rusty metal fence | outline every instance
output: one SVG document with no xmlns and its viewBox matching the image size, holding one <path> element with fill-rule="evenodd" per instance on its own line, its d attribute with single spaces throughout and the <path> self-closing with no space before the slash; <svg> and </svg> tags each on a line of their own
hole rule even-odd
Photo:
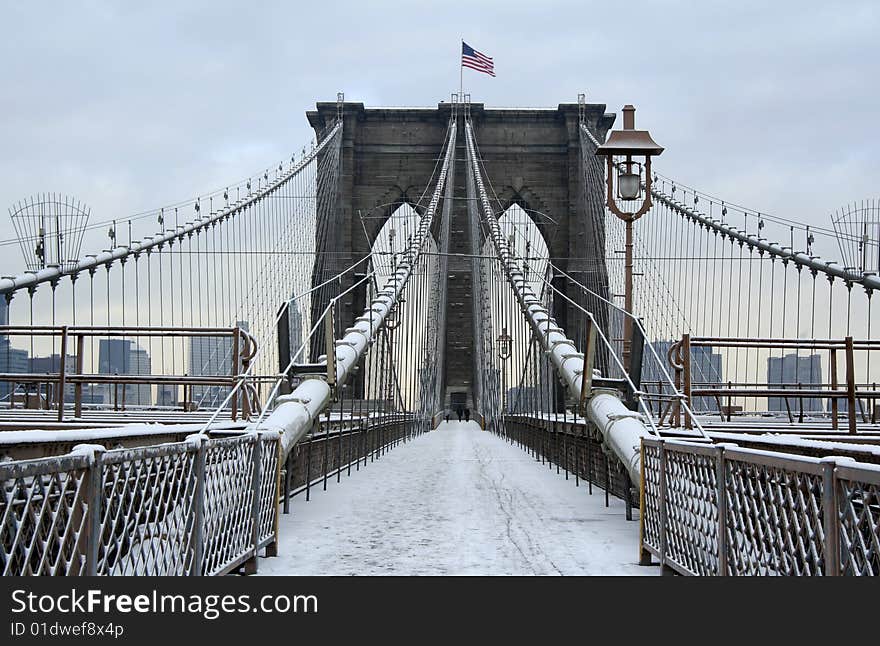
<svg viewBox="0 0 880 646">
<path fill-rule="evenodd" d="M 645 439 L 642 444 L 643 513 L 640 525 L 642 564 L 649 563 L 652 555 L 658 558 L 664 570 L 689 575 L 880 575 L 880 466 L 859 463 L 849 458 L 819 458 L 736 447 L 732 444 L 706 445 L 659 439 Z"/>
<path fill-rule="evenodd" d="M 0 464 L 3 497 L 0 501 L 0 571 L 5 575 L 221 575 L 241 568 L 246 572 L 255 571 L 257 552 L 263 548 L 273 554 L 277 537 L 279 469 L 277 433 L 250 433 L 216 440 L 197 434 L 183 442 L 109 451 L 98 445 L 79 445 L 70 454 L 58 457 Z"/>
</svg>

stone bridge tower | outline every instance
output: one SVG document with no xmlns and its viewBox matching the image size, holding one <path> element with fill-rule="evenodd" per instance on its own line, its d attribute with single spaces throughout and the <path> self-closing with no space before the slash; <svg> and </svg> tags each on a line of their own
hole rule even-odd
<svg viewBox="0 0 880 646">
<path fill-rule="evenodd" d="M 504 210 L 516 202 L 530 215 L 545 238 L 553 262 L 576 280 L 589 284 L 607 284 L 601 237 L 595 228 L 603 219 L 587 213 L 586 196 L 594 191 L 604 203 L 604 186 L 586 186 L 581 157 L 578 104 L 561 104 L 555 109 L 493 109 L 471 102 L 469 110 L 484 167 Z M 332 252 L 334 274 L 368 253 L 386 219 L 404 202 L 415 206 L 432 177 L 444 143 L 453 105 L 441 102 L 436 108 L 367 108 L 361 103 L 345 102 L 342 109 L 344 120 L 339 197 L 333 236 L 325 242 L 325 251 Z M 445 406 L 449 406 L 451 393 L 463 393 L 470 406 L 473 377 L 473 317 L 471 260 L 461 256 L 451 256 L 448 261 L 445 384 Z M 456 150 L 449 252 L 454 255 L 480 253 L 471 247 L 466 199 L 464 127 L 460 122 Z M 585 105 L 585 122 L 601 142 L 616 118 L 600 104 Z M 584 324 L 577 310 L 557 297 L 554 303 L 554 317 L 576 341 Z M 337 119 L 337 102 L 325 102 L 306 114 L 311 125 L 318 134 Z M 365 306 L 363 294 L 352 293 L 351 301 L 345 303 L 346 327 Z M 565 280 L 554 278 L 556 288 L 581 301 L 579 290 L 570 290 Z M 587 280 L 589 272 L 600 273 L 599 280 Z"/>
</svg>

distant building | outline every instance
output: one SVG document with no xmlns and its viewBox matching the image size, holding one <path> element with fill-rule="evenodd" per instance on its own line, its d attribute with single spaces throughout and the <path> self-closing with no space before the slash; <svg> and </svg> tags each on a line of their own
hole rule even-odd
<svg viewBox="0 0 880 646">
<path fill-rule="evenodd" d="M 120 375 L 151 375 L 151 362 L 148 353 L 139 346 L 128 339 L 99 339 L 99 345 L 98 370 L 99 374 Z M 152 406 L 152 386 L 148 384 L 127 384 L 123 386 L 116 384 L 108 384 L 103 388 L 104 394 L 104 404 Z"/>
<path fill-rule="evenodd" d="M 691 378 L 692 388 L 717 386 L 724 383 L 722 355 L 708 347 L 698 346 L 691 348 Z M 667 378 L 653 353 L 646 349 L 643 354 L 641 379 L 643 387 L 652 392 L 656 392 L 658 386 L 657 382 L 669 383 Z M 668 352 L 675 341 L 656 341 L 650 344 L 671 379 L 675 379 L 674 370 L 668 362 Z M 694 412 L 718 412 L 718 405 L 715 397 L 699 396 L 693 398 L 690 405 Z"/>
<path fill-rule="evenodd" d="M 29 371 L 29 356 L 26 350 L 17 349 L 12 347 L 7 335 L 0 335 L 0 373 L 25 373 Z M 14 388 L 13 382 L 0 382 L 0 401 L 8 402 L 10 398 L 10 394 Z M 5 299 L 0 299 L 0 301 L 5 303 Z"/>
<path fill-rule="evenodd" d="M 157 392 L 156 405 L 159 407 L 166 407 L 173 408 L 177 407 L 179 403 L 179 399 L 178 395 L 179 385 L 161 384 L 157 387 Z"/>
<path fill-rule="evenodd" d="M 98 370 L 99 374 L 117 374 L 122 375 L 129 374 L 132 341 L 124 339 L 99 339 L 99 366 Z"/>
<path fill-rule="evenodd" d="M 28 351 L 12 348 L 8 334 L 0 334 L 0 373 L 24 373 L 29 371 Z M 7 402 L 14 387 L 13 382 L 0 382 L 0 401 Z M 0 297 L 0 326 L 8 325 L 8 304 L 5 298 Z"/>
<path fill-rule="evenodd" d="M 811 386 L 820 387 L 822 383 L 822 374 L 820 356 L 816 354 L 801 356 L 794 354 L 788 354 L 781 357 L 768 357 L 767 382 L 771 387 L 786 386 L 796 390 L 799 384 L 801 388 L 807 388 Z M 822 400 L 818 398 L 805 398 L 803 402 L 803 410 L 807 412 L 819 412 L 823 410 Z M 783 412 L 787 410 L 785 400 L 780 397 L 769 397 L 768 402 L 768 411 Z M 801 406 L 799 399 L 789 399 L 788 404 L 792 411 L 799 411 Z"/>
<path fill-rule="evenodd" d="M 188 374 L 192 376 L 230 376 L 233 364 L 233 339 L 229 336 L 195 336 L 190 338 L 190 345 L 188 369 Z M 202 408 L 219 406 L 230 392 L 230 388 L 226 386 L 192 386 L 191 401 Z M 235 324 L 243 330 L 248 331 L 248 321 L 239 321 Z"/>
<path fill-rule="evenodd" d="M 129 366 L 130 364 L 130 374 L 135 375 L 151 375 L 151 362 L 149 354 L 143 349 L 137 345 L 133 345 L 130 351 Z M 152 385 L 147 384 L 128 385 L 126 395 L 126 405 L 147 406 L 152 406 Z"/>
<path fill-rule="evenodd" d="M 33 357 L 29 362 L 29 367 L 28 371 L 37 374 L 57 374 L 60 372 L 61 358 L 59 354 L 53 354 L 47 357 Z M 68 375 L 74 373 L 76 369 L 76 357 L 68 354 L 65 358 L 65 371 Z M 69 383 L 65 387 L 65 402 L 73 401 L 74 395 L 74 385 Z M 56 396 L 53 391 L 50 395 L 54 401 Z"/>
</svg>

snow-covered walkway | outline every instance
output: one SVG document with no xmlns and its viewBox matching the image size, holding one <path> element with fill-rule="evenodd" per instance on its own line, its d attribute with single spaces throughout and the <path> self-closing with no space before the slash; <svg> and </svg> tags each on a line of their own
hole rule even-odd
<svg viewBox="0 0 880 646">
<path fill-rule="evenodd" d="M 591 497 L 584 483 L 576 488 L 573 476 L 567 481 L 520 449 L 483 430 L 475 423 L 448 422 L 404 445 L 399 445 L 381 458 L 336 485 L 334 477 L 326 492 L 314 488 L 310 503 L 301 494 L 291 502 L 291 515 L 281 516 L 279 557 L 259 559 L 259 574 L 335 575 L 552 574 L 654 574 L 657 570 L 638 566 L 638 521 L 625 521 L 623 502 L 612 497 L 609 509 L 604 506 L 604 493 L 596 487 Z"/>
</svg>

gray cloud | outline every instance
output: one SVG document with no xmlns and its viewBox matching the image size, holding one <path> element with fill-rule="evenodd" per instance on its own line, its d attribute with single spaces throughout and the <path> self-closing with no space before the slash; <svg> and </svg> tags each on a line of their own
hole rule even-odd
<svg viewBox="0 0 880 646">
<path fill-rule="evenodd" d="M 449 2 L 433 4 L 392 2 L 255 3 L 251 2 L 95 3 L 8 3 L 3 10 L 0 129 L 0 204 L 6 205 L 42 189 L 70 192 L 92 205 L 94 220 L 118 217 L 198 195 L 284 159 L 312 136 L 303 114 L 318 100 L 333 100 L 337 91 L 369 105 L 434 105 L 458 87 L 458 37 L 496 58 L 497 79 L 466 71 L 466 85 L 474 100 L 501 106 L 548 106 L 575 100 L 578 91 L 616 111 L 627 102 L 638 106 L 637 125 L 648 128 L 667 149 L 658 163 L 659 171 L 706 191 L 779 216 L 826 225 L 828 213 L 845 202 L 879 194 L 874 151 L 880 141 L 872 122 L 878 112 L 879 13 L 875 2 L 822 3 L 801 1 L 708 3 L 670 2 Z M 22 266 L 16 254 L 4 254 L 0 268 L 5 274 Z M 0 239 L 14 235 L 6 216 L 1 217 Z"/>
</svg>

